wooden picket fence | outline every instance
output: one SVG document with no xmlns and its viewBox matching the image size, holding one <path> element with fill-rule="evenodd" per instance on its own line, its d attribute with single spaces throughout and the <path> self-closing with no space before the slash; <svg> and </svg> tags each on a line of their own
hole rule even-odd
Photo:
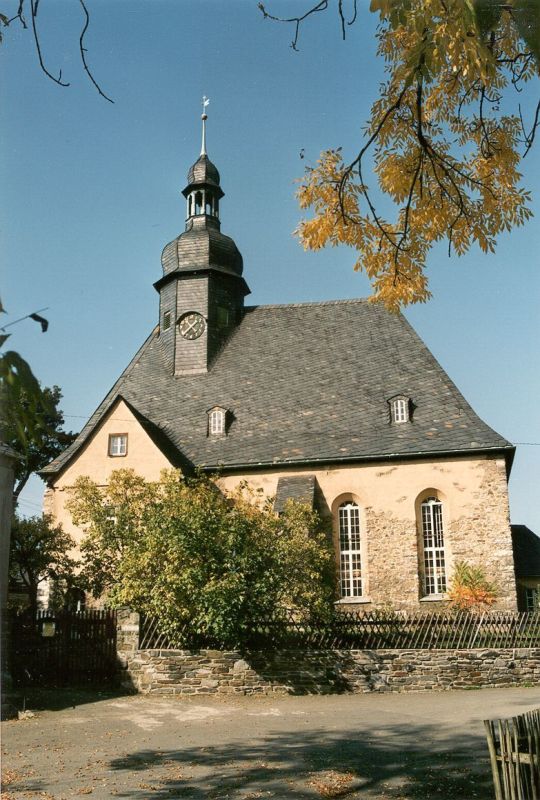
<svg viewBox="0 0 540 800">
<path fill-rule="evenodd" d="M 33 613 L 27 610 L 13 615 L 11 622 L 10 651 L 11 674 L 16 685 L 60 686 L 75 685 L 100 685 L 113 682 L 117 672 L 116 641 L 116 613 L 112 610 L 93 610 L 79 611 L 57 610 L 39 610 Z"/>
<path fill-rule="evenodd" d="M 293 610 L 280 610 L 266 617 L 251 619 L 245 627 L 237 633 L 237 642 L 224 642 L 210 630 L 198 627 L 191 622 L 180 622 L 172 628 L 164 626 L 158 618 L 146 616 L 141 619 L 139 647 L 143 649 L 175 649 L 179 648 L 243 646 L 253 649 L 295 648 L 304 649 L 439 649 L 516 648 L 540 647 L 540 612 L 432 613 L 415 614 L 379 611 L 356 613 L 338 611 L 324 619 L 301 617 Z"/>
<path fill-rule="evenodd" d="M 540 708 L 509 719 L 484 720 L 492 770 L 493 780 L 496 800 L 540 800 Z"/>
</svg>

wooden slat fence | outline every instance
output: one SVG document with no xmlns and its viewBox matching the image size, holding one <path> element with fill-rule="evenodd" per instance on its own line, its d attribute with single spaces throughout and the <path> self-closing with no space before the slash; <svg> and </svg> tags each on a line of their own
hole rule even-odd
<svg viewBox="0 0 540 800">
<path fill-rule="evenodd" d="M 484 721 L 492 770 L 493 780 L 496 800 L 540 800 L 540 710 L 537 709 L 509 719 L 488 720 Z"/>
<path fill-rule="evenodd" d="M 13 615 L 11 634 L 11 672 L 14 682 L 19 685 L 61 686 L 66 685 L 96 685 L 112 681 L 116 674 L 116 614 L 113 610 L 62 611 L 39 610 L 33 614 L 27 611 Z"/>
<path fill-rule="evenodd" d="M 140 649 L 177 649 L 199 647 L 219 648 L 239 645 L 260 649 L 295 647 L 307 649 L 438 649 L 516 648 L 540 647 L 540 612 L 521 613 L 515 612 L 488 612 L 481 614 L 467 612 L 411 614 L 395 612 L 372 612 L 356 614 L 348 612 L 337 612 L 327 619 L 301 618 L 293 611 L 285 610 L 262 619 L 251 620 L 248 628 L 238 633 L 237 643 L 223 642 L 210 633 L 187 622 L 175 626 L 174 630 L 166 629 L 157 618 L 145 617 L 141 618 Z"/>
</svg>

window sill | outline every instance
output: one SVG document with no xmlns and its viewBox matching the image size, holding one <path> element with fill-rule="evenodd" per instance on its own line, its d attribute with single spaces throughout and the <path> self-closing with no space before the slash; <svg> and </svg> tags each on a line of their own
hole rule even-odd
<svg viewBox="0 0 540 800">
<path fill-rule="evenodd" d="M 370 597 L 344 597 L 337 601 L 335 601 L 334 605 L 340 605 L 361 604 L 368 604 L 372 602 Z"/>
<path fill-rule="evenodd" d="M 430 595 L 424 596 L 420 598 L 419 602 L 448 602 L 448 598 L 446 594 L 434 594 Z"/>
</svg>

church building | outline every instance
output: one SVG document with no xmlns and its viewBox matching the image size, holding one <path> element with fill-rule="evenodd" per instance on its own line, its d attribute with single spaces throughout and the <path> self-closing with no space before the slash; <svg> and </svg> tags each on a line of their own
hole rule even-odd
<svg viewBox="0 0 540 800">
<path fill-rule="evenodd" d="M 65 508 L 69 487 L 84 474 L 105 486 L 112 471 L 125 466 L 153 481 L 168 467 L 219 473 L 219 484 L 228 491 L 244 480 L 274 499 L 277 514 L 289 497 L 311 504 L 332 523 L 336 558 L 336 602 L 352 609 L 390 607 L 415 611 L 444 607 L 454 563 L 461 560 L 480 567 L 498 587 L 497 609 L 516 609 L 516 591 L 507 486 L 515 448 L 478 417 L 405 318 L 365 300 L 354 300 L 254 306 L 244 302 L 250 291 L 243 275 L 243 259 L 234 241 L 221 232 L 220 214 L 223 197 L 219 172 L 207 155 L 203 113 L 203 147 L 187 176 L 185 230 L 163 248 L 162 274 L 154 285 L 160 298 L 157 324 L 72 445 L 40 473 L 48 484 L 44 508 L 77 539 L 81 538 Z"/>
</svg>

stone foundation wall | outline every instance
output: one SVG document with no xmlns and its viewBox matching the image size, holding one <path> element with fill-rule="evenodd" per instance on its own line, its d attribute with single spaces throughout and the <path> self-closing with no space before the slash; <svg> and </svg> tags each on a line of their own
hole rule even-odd
<svg viewBox="0 0 540 800">
<path fill-rule="evenodd" d="M 279 651 L 272 653 L 255 652 L 248 655 L 233 651 L 139 650 L 125 658 L 121 684 L 143 693 L 167 695 L 231 694 L 314 693 L 336 693 L 397 692 L 514 686 L 521 685 L 540 685 L 540 648 L 508 650 L 358 651 Z"/>
</svg>

